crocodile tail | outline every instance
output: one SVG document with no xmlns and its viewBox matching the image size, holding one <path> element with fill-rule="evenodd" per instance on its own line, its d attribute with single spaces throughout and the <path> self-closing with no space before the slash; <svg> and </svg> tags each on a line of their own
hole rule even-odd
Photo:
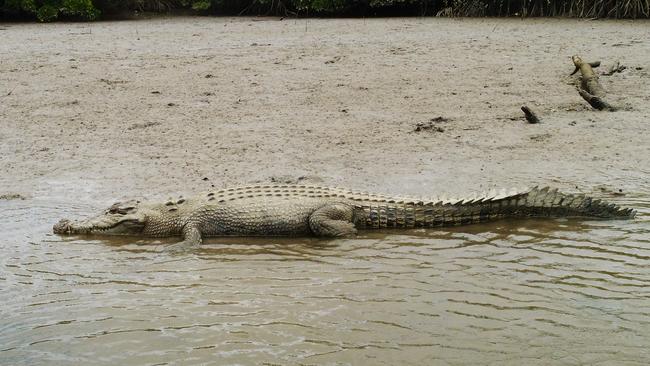
<svg viewBox="0 0 650 366">
<path fill-rule="evenodd" d="M 618 219 L 629 219 L 634 217 L 636 213 L 633 209 L 623 208 L 617 205 L 596 199 L 580 194 L 569 194 L 560 192 L 556 189 L 536 187 L 520 193 L 488 195 L 486 198 L 467 202 L 460 205 L 461 216 L 473 222 L 478 221 L 486 221 L 490 219 L 510 217 L 576 217 Z M 470 215 L 462 214 L 463 209 L 467 210 Z"/>
<path fill-rule="evenodd" d="M 452 226 L 483 222 L 504 218 L 553 217 L 583 217 L 590 218 L 623 219 L 633 218 L 637 214 L 634 210 L 598 200 L 579 194 L 568 194 L 559 192 L 555 189 L 537 187 L 521 191 L 496 191 L 472 198 L 460 200 L 456 199 L 437 199 L 425 202 L 420 201 L 392 202 L 385 204 L 358 206 L 364 211 L 360 215 L 357 223 L 358 227 L 369 228 L 403 228 Z"/>
</svg>

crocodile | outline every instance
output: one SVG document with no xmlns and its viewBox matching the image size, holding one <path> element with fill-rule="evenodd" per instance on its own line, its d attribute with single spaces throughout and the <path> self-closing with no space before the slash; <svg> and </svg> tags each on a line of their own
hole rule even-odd
<svg viewBox="0 0 650 366">
<path fill-rule="evenodd" d="M 506 191 L 495 191 L 463 199 L 433 198 L 424 200 L 367 193 L 338 188 L 303 185 L 257 185 L 224 189 L 205 193 L 192 198 L 179 198 L 160 203 L 149 203 L 133 200 L 115 203 L 96 217 L 78 221 L 62 220 L 53 226 L 54 233 L 71 235 L 86 234 L 125 235 L 152 237 L 183 237 L 182 243 L 174 244 L 174 248 L 190 248 L 200 245 L 204 237 L 227 236 L 303 236 L 338 237 L 355 235 L 359 229 L 410 228 L 428 228 L 469 224 L 509 218 L 552 217 L 573 217 L 615 219 L 627 219 L 635 217 L 636 211 L 578 194 L 567 194 L 548 187 Z"/>
</svg>

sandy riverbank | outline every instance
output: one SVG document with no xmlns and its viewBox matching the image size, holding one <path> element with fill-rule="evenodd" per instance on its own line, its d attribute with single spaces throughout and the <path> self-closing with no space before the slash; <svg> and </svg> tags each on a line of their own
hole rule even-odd
<svg viewBox="0 0 650 366">
<path fill-rule="evenodd" d="M 187 194 L 221 186 L 262 181 L 305 181 L 392 193 L 426 195 L 440 192 L 459 193 L 496 187 L 549 184 L 569 190 L 601 190 L 647 191 L 650 174 L 650 107 L 649 22 L 617 21 L 407 18 L 403 19 L 270 19 L 181 17 L 119 22 L 35 24 L 0 24 L 0 162 L 0 194 L 92 202 L 100 206 L 123 197 L 156 197 L 179 193 Z M 605 67 L 618 60 L 628 68 L 622 73 L 600 79 L 613 101 L 627 107 L 615 113 L 592 111 L 575 91 L 570 55 L 602 61 Z M 543 124 L 527 125 L 519 108 L 523 104 L 531 105 L 542 116 Z M 416 125 L 442 116 L 431 131 L 414 132 Z"/>
</svg>

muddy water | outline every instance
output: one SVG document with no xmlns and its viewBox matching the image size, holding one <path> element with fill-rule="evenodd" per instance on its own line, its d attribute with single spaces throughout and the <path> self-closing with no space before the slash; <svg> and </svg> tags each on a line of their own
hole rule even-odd
<svg viewBox="0 0 650 366">
<path fill-rule="evenodd" d="M 64 365 L 79 364 L 132 365 L 201 364 L 505 364 L 645 364 L 650 357 L 650 198 L 627 196 L 616 201 L 640 209 L 635 221 L 584 221 L 564 220 L 503 222 L 438 231 L 364 233 L 355 239 L 325 241 L 313 239 L 211 239 L 200 251 L 187 255 L 171 255 L 159 250 L 168 242 L 57 237 L 50 233 L 50 225 L 63 215 L 78 216 L 91 212 L 93 208 L 35 201 L 0 201 L 0 276 L 2 305 L 0 323 L 0 363 L 4 365 Z"/>
</svg>

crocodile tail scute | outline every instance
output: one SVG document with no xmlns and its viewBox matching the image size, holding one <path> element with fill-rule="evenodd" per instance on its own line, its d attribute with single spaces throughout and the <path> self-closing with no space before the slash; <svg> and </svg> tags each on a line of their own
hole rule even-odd
<svg viewBox="0 0 650 366">
<path fill-rule="evenodd" d="M 482 207 L 488 210 L 487 215 L 499 217 L 582 217 L 616 219 L 614 218 L 629 219 L 634 217 L 637 212 L 632 209 L 624 208 L 614 204 L 580 194 L 569 194 L 560 192 L 556 189 L 535 187 L 522 193 L 518 193 L 504 197 L 488 198 L 484 201 L 488 207 Z"/>
</svg>

